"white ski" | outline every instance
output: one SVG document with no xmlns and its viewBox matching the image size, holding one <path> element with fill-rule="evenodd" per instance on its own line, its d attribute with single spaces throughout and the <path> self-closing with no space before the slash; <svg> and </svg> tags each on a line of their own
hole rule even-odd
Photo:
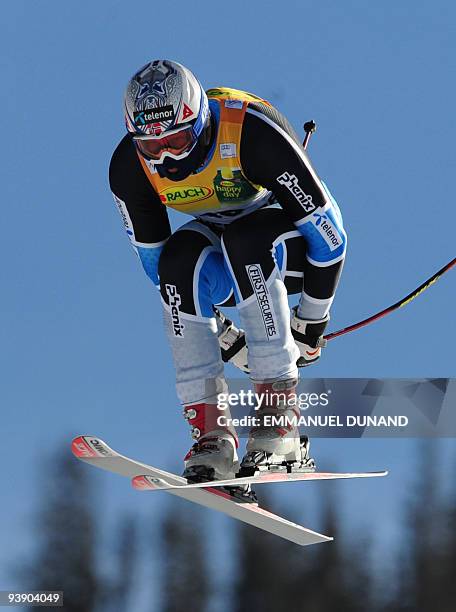
<svg viewBox="0 0 456 612">
<path fill-rule="evenodd" d="M 248 484 L 254 485 L 259 484 L 287 482 L 346 479 L 363 478 L 382 477 L 387 475 L 388 471 L 349 473 L 317 472 L 313 471 L 303 472 L 294 472 L 290 473 L 282 472 L 265 471 L 256 474 L 252 476 L 206 482 L 190 483 L 184 479 L 187 484 L 171 485 L 161 478 L 154 478 L 145 474 L 135 477 L 132 482 L 134 487 L 138 489 L 165 490 L 204 488 L 218 487 L 237 486 Z"/>
<path fill-rule="evenodd" d="M 225 492 L 212 488 L 193 488 L 188 490 L 186 486 L 187 480 L 176 475 L 130 459 L 116 452 L 100 439 L 93 436 L 79 436 L 72 441 L 72 452 L 77 458 L 94 466 L 133 479 L 138 476 L 161 480 L 169 486 L 179 486 L 184 488 L 168 489 L 169 493 L 201 505 L 221 512 L 241 521 L 278 536 L 302 546 L 331 541 L 333 538 L 324 535 L 305 528 L 270 512 L 253 503 L 243 503 L 236 501 Z"/>
</svg>

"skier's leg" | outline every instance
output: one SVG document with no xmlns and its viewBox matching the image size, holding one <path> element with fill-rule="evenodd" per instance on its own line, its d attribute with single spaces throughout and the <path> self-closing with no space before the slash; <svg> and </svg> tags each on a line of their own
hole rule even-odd
<svg viewBox="0 0 456 612">
<path fill-rule="evenodd" d="M 222 240 L 226 263 L 232 277 L 239 314 L 245 330 L 249 365 L 256 392 L 265 396 L 257 414 L 260 420 L 271 415 L 281 416 L 280 426 L 261 426 L 252 429 L 247 445 L 247 454 L 243 461 L 243 467 L 249 469 L 254 465 L 258 467 L 285 462 L 296 462 L 301 466 L 312 467 L 313 463 L 308 457 L 308 443 L 301 443 L 297 424 L 299 409 L 294 400 L 298 377 L 297 361 L 299 353 L 291 333 L 286 283 L 288 260 L 287 241 L 294 238 L 294 251 L 297 246 L 303 262 L 305 258 L 305 243 L 303 238 L 280 209 L 267 207 L 235 222 L 224 232 Z M 302 286 L 302 275 L 298 270 L 291 271 L 300 278 L 290 275 L 291 285 Z"/>
<path fill-rule="evenodd" d="M 259 381 L 297 378 L 297 369 L 296 364 L 299 354 L 290 330 L 290 312 L 283 272 L 283 247 L 280 253 L 281 259 L 278 266 L 278 249 L 273 245 L 284 241 L 289 233 L 297 234 L 297 231 L 280 209 L 266 208 L 255 212 L 232 223 L 223 233 L 222 242 L 226 264 L 233 282 L 237 307 L 246 336 L 250 374 L 253 381 Z"/>
<path fill-rule="evenodd" d="M 227 390 L 217 335 L 217 328 L 212 305 L 226 300 L 232 291 L 232 283 L 224 267 L 219 238 L 205 226 L 193 220 L 181 228 L 169 238 L 160 257 L 159 272 L 165 326 L 172 351 L 176 372 L 176 386 L 178 395 L 184 407 L 184 414 L 192 428 L 192 435 L 197 442 L 185 458 L 187 470 L 202 467 L 199 474 L 205 479 L 230 477 L 238 466 L 236 450 L 238 443 L 234 427 L 218 426 L 218 417 L 222 414 L 217 407 L 217 395 Z"/>
</svg>

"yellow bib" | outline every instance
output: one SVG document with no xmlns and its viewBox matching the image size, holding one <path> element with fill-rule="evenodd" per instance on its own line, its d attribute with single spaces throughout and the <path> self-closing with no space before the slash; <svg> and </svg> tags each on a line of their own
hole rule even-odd
<svg viewBox="0 0 456 612">
<path fill-rule="evenodd" d="M 151 164 L 138 155 L 147 177 L 165 205 L 181 212 L 219 222 L 228 222 L 262 205 L 269 196 L 269 192 L 264 188 L 249 181 L 243 174 L 240 161 L 240 142 L 243 122 L 248 102 L 257 101 L 270 105 L 265 100 L 243 91 L 226 88 L 217 88 L 206 91 L 212 107 L 218 116 L 217 137 L 211 158 L 203 169 L 181 181 L 173 181 L 160 177 Z"/>
</svg>

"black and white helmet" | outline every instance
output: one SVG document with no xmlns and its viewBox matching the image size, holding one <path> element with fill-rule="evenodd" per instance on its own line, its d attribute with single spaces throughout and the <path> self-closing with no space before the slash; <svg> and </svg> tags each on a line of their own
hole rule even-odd
<svg viewBox="0 0 456 612">
<path fill-rule="evenodd" d="M 179 161 L 191 153 L 208 122 L 209 116 L 209 109 L 207 96 L 199 81 L 192 72 L 179 63 L 168 60 L 155 60 L 145 65 L 131 78 L 126 89 L 124 102 L 126 125 L 142 155 L 157 164 L 161 164 L 166 156 Z"/>
</svg>

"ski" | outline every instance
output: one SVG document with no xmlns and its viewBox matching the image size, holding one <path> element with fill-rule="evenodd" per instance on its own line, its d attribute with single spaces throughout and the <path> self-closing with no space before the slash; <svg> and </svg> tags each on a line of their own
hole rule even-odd
<svg viewBox="0 0 456 612">
<path fill-rule="evenodd" d="M 269 483 L 325 480 L 348 479 L 382 477 L 387 475 L 388 471 L 349 473 L 315 472 L 316 471 L 300 472 L 276 472 L 267 470 L 251 476 L 206 482 L 190 483 L 184 479 L 187 484 L 170 485 L 164 480 L 160 478 L 154 478 L 143 474 L 136 476 L 132 482 L 133 486 L 138 489 L 163 490 L 188 489 L 216 487 L 239 486 L 249 484 L 253 485 Z"/>
<path fill-rule="evenodd" d="M 331 541 L 333 538 L 313 531 L 270 512 L 253 503 L 244 503 L 237 501 L 224 491 L 210 487 L 204 488 L 193 488 L 187 489 L 187 480 L 179 476 L 134 460 L 124 456 L 111 449 L 103 440 L 94 436 L 77 436 L 72 443 L 72 452 L 78 459 L 101 469 L 121 475 L 135 481 L 137 488 L 148 489 L 148 486 L 138 487 L 137 476 L 155 479 L 173 488 L 164 489 L 169 493 L 203 506 L 219 511 L 231 517 L 302 546 Z"/>
</svg>

